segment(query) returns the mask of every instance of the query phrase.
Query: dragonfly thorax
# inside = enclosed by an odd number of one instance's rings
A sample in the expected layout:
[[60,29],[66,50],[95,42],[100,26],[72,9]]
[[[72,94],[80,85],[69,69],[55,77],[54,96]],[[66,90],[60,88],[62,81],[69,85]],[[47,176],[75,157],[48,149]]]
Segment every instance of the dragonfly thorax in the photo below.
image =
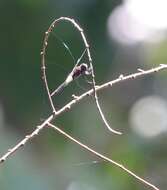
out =
[[72,72],[72,76],[73,80],[84,74],[86,74],[86,72],[88,69],[88,65],[86,63],[82,63],[81,65],[75,67],[73,71]]

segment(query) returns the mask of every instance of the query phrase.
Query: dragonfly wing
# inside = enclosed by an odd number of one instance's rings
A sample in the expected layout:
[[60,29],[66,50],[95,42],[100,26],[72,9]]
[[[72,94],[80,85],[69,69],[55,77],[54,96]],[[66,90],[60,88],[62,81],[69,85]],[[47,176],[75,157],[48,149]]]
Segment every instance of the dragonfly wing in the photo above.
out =
[[66,81],[64,82],[55,90],[51,93],[51,96],[53,96],[59,93],[67,86]]

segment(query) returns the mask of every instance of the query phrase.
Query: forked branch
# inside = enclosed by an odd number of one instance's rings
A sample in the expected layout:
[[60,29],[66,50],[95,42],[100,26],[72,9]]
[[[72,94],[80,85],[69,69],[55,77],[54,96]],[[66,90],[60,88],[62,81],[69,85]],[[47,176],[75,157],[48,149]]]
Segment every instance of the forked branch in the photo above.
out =
[[[28,135],[22,140],[12,148],[7,151],[0,159],[0,163],[2,163],[14,153],[19,150],[19,148],[23,147],[26,143],[39,134],[44,128],[48,126],[48,124],[51,125],[50,123],[54,121],[58,116],[65,112],[70,111],[71,107],[78,103],[85,98],[92,95],[94,91],[92,89],[79,96],[74,96],[74,99],[67,104],[62,108],[48,117],[41,125],[37,126],[35,130],[32,133]],[[139,77],[157,72],[161,70],[167,69],[167,65],[166,64],[162,64],[154,68],[147,70],[137,69],[140,71],[129,75],[123,76],[125,75],[121,75],[116,79],[103,84],[95,88],[96,91],[101,91],[105,89],[106,88],[112,87],[115,84],[117,84],[124,81],[136,79]],[[146,181],[139,177],[135,174],[120,164],[95,151],[90,148],[87,146],[79,142],[80,141],[72,140],[87,150],[105,160],[109,162],[114,164],[142,182],[146,184],[151,187],[155,190],[158,190],[158,188]],[[70,137],[64,132],[58,128],[54,126],[50,126],[60,132],[65,136],[71,140],[75,138]]]

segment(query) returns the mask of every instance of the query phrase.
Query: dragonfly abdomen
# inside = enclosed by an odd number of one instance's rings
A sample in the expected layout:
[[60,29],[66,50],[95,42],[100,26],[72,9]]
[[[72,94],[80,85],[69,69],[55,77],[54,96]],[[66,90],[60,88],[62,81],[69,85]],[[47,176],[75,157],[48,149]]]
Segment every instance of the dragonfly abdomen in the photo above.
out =
[[51,97],[52,96],[59,93],[63,91],[64,87],[68,86],[67,85],[66,81],[64,82],[55,90],[51,93]]

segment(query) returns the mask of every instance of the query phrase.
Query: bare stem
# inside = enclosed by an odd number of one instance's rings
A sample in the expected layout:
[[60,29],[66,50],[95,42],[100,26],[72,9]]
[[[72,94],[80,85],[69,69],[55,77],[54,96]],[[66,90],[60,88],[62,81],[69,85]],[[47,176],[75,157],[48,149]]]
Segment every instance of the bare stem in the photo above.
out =
[[[74,99],[67,104],[59,110],[56,112],[50,115],[41,125],[37,126],[35,130],[30,134],[25,136],[26,137],[22,140],[12,148],[7,151],[1,158],[0,156],[0,163],[2,163],[20,148],[24,146],[26,143],[39,134],[44,128],[48,126],[48,124],[51,125],[50,123],[56,118],[63,113],[68,111],[72,108],[71,107],[80,102],[84,98],[92,95],[94,91],[92,89],[79,96],[73,96]],[[121,75],[116,79],[103,84],[95,88],[96,91],[101,91],[105,89],[106,88],[111,87],[115,84],[117,84],[124,81],[135,79],[139,77],[157,72],[164,69],[167,69],[167,64],[162,64],[154,68],[147,70],[137,69],[140,71],[129,75],[124,76],[122,75]],[[146,184],[156,190],[160,190],[158,188],[146,181],[141,178],[126,168],[122,165],[97,152],[93,150],[92,149],[69,136],[65,132],[54,126],[53,128],[55,129],[65,136],[72,140],[72,138],[74,142],[86,149],[102,159],[114,164],[136,178],[140,181]]]
[[94,150],[88,146],[82,143],[76,139],[74,138],[73,137],[62,130],[54,125],[50,123],[48,123],[48,125],[51,129],[52,128],[57,131],[65,137],[69,139],[75,143],[79,145],[79,146],[95,155],[100,158],[103,159],[103,160],[113,164],[126,172],[138,180],[142,183],[150,187],[155,190],[159,190],[159,188],[158,188],[152,184],[140,177],[130,170],[128,169],[124,166],[102,154]]
[[[93,94],[93,89],[90,90],[79,96],[73,96],[74,99],[67,104],[55,113],[51,115],[40,125],[29,135],[25,136],[26,137],[22,140],[12,148],[7,151],[1,158],[0,156],[0,163],[4,162],[4,161],[20,148],[24,145],[34,137],[46,126],[48,122],[51,122],[60,115],[65,112],[70,111],[71,107],[78,103],[83,99]],[[167,69],[167,64],[162,64],[154,68],[148,70],[144,70],[138,69],[140,71],[126,76],[121,75],[116,79],[103,84],[97,87],[96,86],[96,91],[101,91],[105,89],[106,88],[111,87],[115,84],[125,81],[135,79],[139,77],[157,72],[161,70]]]
[[14,148],[8,149],[8,150],[0,159],[0,163],[4,163],[2,162],[6,161],[6,159],[14,153],[20,148],[24,146],[26,143],[39,134],[40,130],[41,132],[43,128],[46,127],[47,123],[53,120],[53,116],[52,114],[49,118],[44,121],[41,125],[37,126],[35,130],[30,134],[25,136],[25,138],[21,140],[18,144],[13,147]]

